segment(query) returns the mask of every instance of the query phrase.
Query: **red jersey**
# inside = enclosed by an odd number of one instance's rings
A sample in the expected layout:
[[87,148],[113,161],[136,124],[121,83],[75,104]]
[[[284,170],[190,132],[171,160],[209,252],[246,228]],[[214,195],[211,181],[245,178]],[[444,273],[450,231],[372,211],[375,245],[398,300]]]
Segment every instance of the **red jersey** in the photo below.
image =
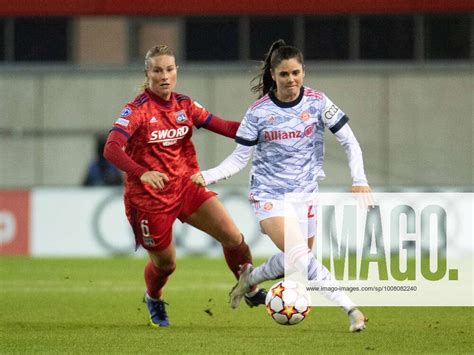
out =
[[212,116],[207,110],[187,96],[176,93],[172,93],[170,100],[166,101],[151,92],[147,89],[143,94],[139,95],[122,110],[121,116],[114,124],[113,131],[117,131],[126,136],[128,140],[125,151],[127,155],[137,163],[150,171],[158,171],[166,174],[169,179],[163,190],[155,189],[148,185],[142,183],[138,177],[126,173],[125,186],[125,201],[134,207],[140,210],[165,213],[171,209],[183,198],[182,193],[184,182],[190,179],[190,175],[200,171],[194,146],[191,140],[194,125],[198,128],[205,125],[211,120]]

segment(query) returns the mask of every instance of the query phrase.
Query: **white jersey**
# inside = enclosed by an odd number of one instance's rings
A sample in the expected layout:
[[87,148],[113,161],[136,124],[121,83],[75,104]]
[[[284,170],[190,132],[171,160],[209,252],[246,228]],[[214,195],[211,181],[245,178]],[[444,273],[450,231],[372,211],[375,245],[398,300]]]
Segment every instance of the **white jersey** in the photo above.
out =
[[326,127],[334,133],[340,130],[347,122],[348,118],[325,94],[306,87],[302,87],[299,97],[292,102],[280,102],[271,91],[253,104],[248,110],[237,132],[236,142],[246,146],[255,146],[250,181],[250,198],[255,200],[276,199],[283,199],[285,193],[303,192],[308,193],[316,192],[318,188],[317,180],[325,177],[323,169],[324,149],[324,131]]

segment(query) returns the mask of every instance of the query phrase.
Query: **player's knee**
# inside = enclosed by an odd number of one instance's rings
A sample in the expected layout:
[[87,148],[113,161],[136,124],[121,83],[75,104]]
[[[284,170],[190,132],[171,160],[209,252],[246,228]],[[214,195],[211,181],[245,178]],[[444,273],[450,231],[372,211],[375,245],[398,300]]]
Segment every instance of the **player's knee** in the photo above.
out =
[[172,274],[175,270],[176,268],[176,264],[175,260],[158,260],[160,261],[155,261],[153,262],[155,270],[160,272],[160,273],[168,275]]
[[239,232],[238,235],[236,235],[230,238],[221,241],[221,244],[224,249],[231,250],[238,248],[240,248],[246,245],[245,240],[243,235]]
[[162,272],[168,275],[170,275],[175,271],[176,267],[176,263],[172,262],[170,263],[168,263],[161,266],[160,269]]
[[242,235],[239,233],[226,233],[224,239],[223,237],[220,241],[223,247],[228,249],[232,249],[237,247],[242,244],[243,238],[242,240]]
[[243,238],[241,233],[232,221],[228,221],[220,224],[220,230],[219,234],[220,236],[219,240],[224,247],[229,248],[235,247],[241,244]]

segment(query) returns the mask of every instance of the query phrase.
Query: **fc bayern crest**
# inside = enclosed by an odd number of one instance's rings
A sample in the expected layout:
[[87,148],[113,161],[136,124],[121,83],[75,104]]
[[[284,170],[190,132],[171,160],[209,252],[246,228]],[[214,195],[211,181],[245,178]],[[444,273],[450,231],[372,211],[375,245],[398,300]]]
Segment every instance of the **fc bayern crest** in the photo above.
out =
[[182,123],[186,121],[187,121],[187,117],[185,111],[182,110],[175,113],[176,117],[176,122],[178,123]]
[[309,119],[310,117],[310,113],[306,111],[305,111],[301,113],[300,118],[303,121],[305,121]]

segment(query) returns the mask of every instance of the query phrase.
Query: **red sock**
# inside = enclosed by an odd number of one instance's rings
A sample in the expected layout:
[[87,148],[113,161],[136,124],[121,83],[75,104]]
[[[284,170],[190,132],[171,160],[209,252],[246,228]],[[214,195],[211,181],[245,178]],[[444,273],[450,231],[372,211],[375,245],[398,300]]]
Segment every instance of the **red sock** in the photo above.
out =
[[154,299],[160,299],[162,294],[162,287],[166,284],[168,277],[175,270],[166,270],[160,269],[154,265],[150,260],[146,266],[145,265],[144,275],[147,291],[148,296]]
[[232,248],[228,248],[224,247],[223,248],[224,255],[228,266],[238,280],[239,277],[238,272],[240,268],[239,266],[247,263],[252,263],[252,258],[250,250],[244,239],[242,235],[242,242],[237,246]]

